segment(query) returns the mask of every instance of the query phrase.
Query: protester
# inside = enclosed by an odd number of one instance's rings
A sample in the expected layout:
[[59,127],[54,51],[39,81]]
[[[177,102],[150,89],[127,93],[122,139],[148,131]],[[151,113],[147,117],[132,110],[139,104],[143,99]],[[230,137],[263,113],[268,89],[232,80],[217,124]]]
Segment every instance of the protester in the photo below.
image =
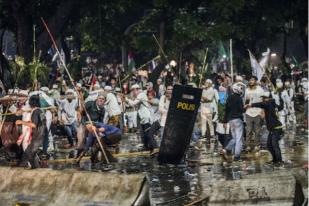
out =
[[[260,146],[260,131],[262,124],[262,116],[261,118],[262,109],[258,108],[251,107],[246,110],[245,118],[246,126],[246,149],[249,151],[254,150],[258,151]],[[245,92],[245,100],[246,104],[251,104],[256,103],[261,101],[261,96],[264,92],[262,88],[258,85],[257,84],[257,77],[253,76],[249,79],[249,83],[248,87]]]
[[165,94],[161,96],[159,103],[159,111],[161,116],[160,118],[161,134],[161,138],[163,135],[163,133],[166,122],[167,115],[170,103],[172,96],[173,86],[169,85],[170,86],[167,86]]
[[224,122],[224,128],[227,128],[227,123],[229,123],[232,138],[228,144],[222,151],[223,155],[224,155],[228,152],[232,152],[234,155],[234,160],[236,161],[240,161],[241,156],[241,152],[243,148],[243,114],[244,112],[243,101],[241,97],[243,91],[242,87],[237,84],[233,84],[232,89],[233,93],[227,98],[225,109]]
[[[95,126],[91,126],[89,130],[90,131],[87,136],[86,138],[86,142],[84,152],[88,152],[89,148],[93,146],[96,139],[94,132],[95,129],[97,134],[103,141],[104,142],[103,147],[105,151],[104,152],[108,149],[105,145],[109,146],[117,144],[120,142],[122,136],[121,134],[121,130],[118,128],[114,126],[106,124],[100,123],[96,123]],[[93,147],[91,158],[92,162],[95,162],[96,156],[101,147],[96,145],[94,149]],[[109,155],[108,159],[111,159],[111,156]]]
[[142,140],[144,147],[145,150],[152,150],[156,147],[156,143],[154,139],[154,138],[149,135],[149,131],[151,127],[152,123],[152,119],[150,110],[150,106],[148,102],[148,99],[146,95],[141,89],[139,85],[135,84],[131,88],[133,96],[135,98],[134,100],[128,99],[126,96],[125,101],[131,106],[136,106],[138,109],[138,114],[139,120],[141,127],[141,132],[140,130]]
[[110,86],[105,86],[104,89],[106,93],[106,98],[104,103],[105,107],[105,111],[108,118],[107,124],[115,126],[119,128],[120,128],[121,114],[121,109],[119,104],[117,98],[113,92],[112,94],[112,87]]
[[272,91],[272,95],[275,100],[277,105],[279,106],[279,105],[283,104],[283,108],[282,108],[278,111],[279,119],[284,129],[286,128],[286,122],[287,116],[290,112],[291,106],[291,100],[286,90],[284,90],[283,83],[281,79],[276,79],[276,87],[274,91]]
[[[208,78],[205,82],[205,89],[203,89],[203,91],[201,101],[202,102],[201,107],[201,129],[202,135],[206,137],[206,143],[210,145],[210,138],[214,138],[215,133],[214,132],[213,118],[218,112],[217,103],[219,99],[217,91],[213,88],[212,81]],[[206,135],[207,129],[207,127],[209,131],[209,135]]]
[[[77,122],[80,121],[79,110],[79,102],[74,96],[74,92],[71,88],[66,91],[66,99],[62,100],[58,100],[59,110],[59,115],[60,120],[59,120],[64,127],[68,139],[68,143],[63,147],[67,148],[73,148],[76,140],[77,128]],[[79,116],[79,120],[78,117],[78,115]]]
[[37,155],[38,150],[40,145],[42,145],[43,139],[44,136],[47,130],[46,127],[46,123],[45,116],[43,112],[40,108],[40,99],[38,95],[32,95],[29,100],[29,104],[31,108],[31,120],[29,121],[18,120],[16,121],[16,125],[23,125],[27,126],[32,129],[31,130],[31,141],[29,145],[23,154],[22,159],[21,166],[29,168],[37,168],[40,166],[39,163],[39,159]]
[[289,80],[286,80],[284,83],[284,91],[285,89],[287,93],[290,100],[289,113],[288,113],[286,121],[287,121],[287,126],[296,126],[296,118],[294,105],[295,105],[294,101],[295,95],[295,88],[294,90],[293,86]]
[[273,159],[272,162],[277,166],[281,166],[282,162],[283,164],[282,157],[279,142],[283,134],[282,125],[277,116],[276,113],[278,106],[275,102],[275,100],[271,98],[270,94],[267,92],[263,94],[263,102],[249,104],[245,105],[245,108],[256,107],[257,107],[261,108],[265,110],[265,118],[267,126],[268,131],[269,129],[269,134],[267,142],[267,147],[271,154]]

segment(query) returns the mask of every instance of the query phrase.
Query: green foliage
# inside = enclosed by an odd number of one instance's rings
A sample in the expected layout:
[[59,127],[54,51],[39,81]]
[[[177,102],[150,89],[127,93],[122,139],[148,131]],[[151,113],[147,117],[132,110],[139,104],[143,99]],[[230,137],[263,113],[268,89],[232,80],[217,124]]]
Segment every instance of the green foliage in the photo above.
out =
[[68,66],[67,66],[70,73],[73,79],[76,80],[81,79],[81,71],[82,67],[86,66],[84,65],[85,60],[84,60],[80,58],[82,57],[78,56],[74,58],[73,58]]
[[[233,39],[235,53],[234,58],[238,71],[246,71],[250,66],[248,62],[248,48],[254,53],[261,53],[282,33],[290,33],[286,23],[293,21],[295,33],[300,33],[304,41],[308,40],[306,30],[308,23],[307,14],[308,2],[303,0],[283,0],[279,3],[275,0],[228,0],[189,0],[155,0],[151,1],[137,0],[115,0],[111,1],[97,0],[80,1],[78,9],[71,14],[66,27],[61,36],[71,35],[81,43],[81,52],[94,52],[103,53],[103,56],[116,58],[116,61],[121,62],[121,44],[126,44],[135,54],[137,66],[156,56],[159,50],[152,36],[154,33],[159,40],[160,32],[160,25],[164,24],[164,50],[170,59],[178,59],[181,52],[183,59],[190,59],[198,65],[202,65],[204,49],[209,48],[208,61],[217,56],[219,40],[227,43],[228,39]],[[15,1],[16,5],[21,7],[30,23],[38,25],[37,36],[45,32],[39,18],[41,16],[48,20],[54,16],[64,1],[56,0]],[[0,0],[0,19],[1,17],[0,27],[8,29],[16,35],[16,20],[11,11],[13,1]],[[125,31],[132,26],[131,31],[124,35]],[[74,61],[72,68],[77,68],[78,64]]]
[[33,84],[34,81],[37,80],[42,84],[40,85],[47,85],[48,81],[48,74],[50,69],[48,66],[41,62],[35,60],[27,64],[23,64],[20,62],[10,62],[10,65],[12,73],[14,73],[14,82],[16,82],[17,87],[25,89]]

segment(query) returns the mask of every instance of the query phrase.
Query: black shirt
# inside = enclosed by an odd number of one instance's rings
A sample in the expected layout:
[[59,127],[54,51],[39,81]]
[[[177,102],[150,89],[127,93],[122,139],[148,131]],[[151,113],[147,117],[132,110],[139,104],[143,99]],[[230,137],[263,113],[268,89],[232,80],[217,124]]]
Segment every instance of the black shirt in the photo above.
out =
[[[104,119],[104,116],[105,112],[104,107],[100,108],[97,106],[95,101],[90,101],[85,104],[85,107],[90,117],[92,122],[99,122],[103,123]],[[85,113],[83,118],[85,123],[89,121],[86,115]]]
[[47,129],[46,128],[46,120],[44,112],[40,109],[34,109],[31,116],[31,122],[36,125],[36,128],[33,128],[32,131],[32,138],[35,139],[42,139],[44,134],[45,133]]
[[245,112],[244,108],[243,101],[240,95],[234,93],[229,96],[228,97],[226,101],[225,112],[224,119],[224,123],[226,123],[231,120],[236,119],[243,119],[243,113]]
[[254,103],[250,105],[253,107],[258,107],[264,109],[265,113],[265,117],[267,128],[270,132],[271,131],[275,129],[280,129],[280,128],[282,125],[280,121],[278,119],[277,112],[278,108],[277,104],[276,104],[274,99],[271,99],[271,100],[259,103]]

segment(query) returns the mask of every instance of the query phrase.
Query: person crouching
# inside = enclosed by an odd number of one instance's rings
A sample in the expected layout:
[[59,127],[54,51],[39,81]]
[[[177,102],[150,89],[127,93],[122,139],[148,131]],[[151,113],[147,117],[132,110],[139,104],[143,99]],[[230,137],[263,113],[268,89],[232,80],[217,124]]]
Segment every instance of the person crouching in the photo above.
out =
[[111,153],[107,152],[106,152],[108,146],[112,146],[116,145],[120,142],[122,137],[122,133],[120,129],[114,126],[102,123],[96,123],[94,127],[94,125],[88,125],[87,130],[89,131],[87,136],[84,150],[83,155],[92,147],[91,160],[93,162],[95,162],[97,154],[101,148],[100,147],[99,145],[95,144],[96,139],[95,130],[99,138],[103,141],[102,145],[106,154],[108,159],[112,161],[115,159],[109,154]]

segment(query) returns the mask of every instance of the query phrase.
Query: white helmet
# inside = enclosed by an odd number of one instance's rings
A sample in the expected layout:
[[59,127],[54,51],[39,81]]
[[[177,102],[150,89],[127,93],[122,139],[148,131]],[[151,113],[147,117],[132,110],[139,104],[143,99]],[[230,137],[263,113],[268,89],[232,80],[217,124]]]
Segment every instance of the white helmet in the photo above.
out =
[[232,85],[232,89],[233,93],[235,93],[241,95],[243,94],[243,89],[242,85],[236,83]]

